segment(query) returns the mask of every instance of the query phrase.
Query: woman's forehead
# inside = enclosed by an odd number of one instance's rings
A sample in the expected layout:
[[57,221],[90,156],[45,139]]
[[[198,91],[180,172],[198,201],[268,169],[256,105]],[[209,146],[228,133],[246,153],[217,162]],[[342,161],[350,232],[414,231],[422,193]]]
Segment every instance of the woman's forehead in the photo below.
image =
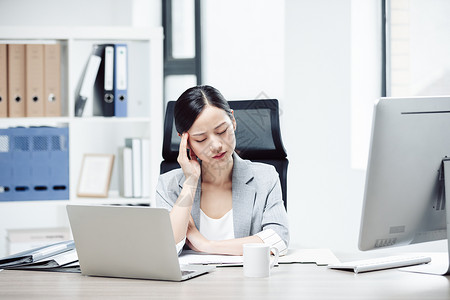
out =
[[194,122],[189,131],[205,131],[213,129],[225,122],[226,123],[230,123],[231,121],[227,113],[222,109],[213,106],[207,105]]

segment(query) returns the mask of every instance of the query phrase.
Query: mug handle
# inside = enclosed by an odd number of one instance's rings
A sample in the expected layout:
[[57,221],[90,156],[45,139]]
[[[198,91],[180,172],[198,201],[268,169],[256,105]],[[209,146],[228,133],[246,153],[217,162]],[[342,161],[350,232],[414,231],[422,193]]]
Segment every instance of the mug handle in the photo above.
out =
[[270,260],[272,260],[272,261],[270,265],[270,269],[271,269],[275,266],[274,265],[278,263],[279,255],[279,250],[275,247],[271,247],[270,250],[273,254],[274,252],[274,258]]

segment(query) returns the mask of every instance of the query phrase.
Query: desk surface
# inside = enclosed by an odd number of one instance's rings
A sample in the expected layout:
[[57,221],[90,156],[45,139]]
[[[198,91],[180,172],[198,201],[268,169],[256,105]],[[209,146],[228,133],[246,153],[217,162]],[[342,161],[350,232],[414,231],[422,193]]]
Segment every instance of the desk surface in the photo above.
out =
[[0,272],[0,299],[46,299],[53,298],[57,299],[104,298],[112,299],[159,298],[209,299],[214,298],[257,299],[262,298],[283,299],[287,298],[306,299],[450,299],[450,277],[405,272],[397,270],[387,270],[358,274],[346,271],[332,270],[312,264],[287,264],[273,269],[271,277],[267,278],[245,278],[241,267],[228,267],[218,268],[212,273],[182,282],[175,282],[95,277],[84,276],[78,273],[60,273],[29,271],[19,271],[5,270]]

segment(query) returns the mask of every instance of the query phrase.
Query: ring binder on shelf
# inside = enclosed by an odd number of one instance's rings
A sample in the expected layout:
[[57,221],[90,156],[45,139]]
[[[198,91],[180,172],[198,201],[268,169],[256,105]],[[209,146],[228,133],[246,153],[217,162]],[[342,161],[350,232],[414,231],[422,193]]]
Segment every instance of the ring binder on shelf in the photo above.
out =
[[114,116],[119,117],[127,117],[128,95],[128,53],[126,44],[115,44],[115,50],[114,89]]
[[26,55],[25,64],[25,88],[25,109],[27,117],[40,117],[44,116],[44,104],[43,100],[44,90],[43,92],[44,84],[44,45],[40,44],[25,44]]
[[[0,177],[0,201],[41,200],[65,200],[69,199],[69,169],[68,128],[64,127],[60,128],[56,127],[15,127],[17,128],[0,129],[0,168],[2,171]],[[5,176],[3,170],[5,170]]]
[[44,104],[45,116],[50,117],[56,117],[61,116],[61,56],[60,43],[54,44],[44,44]]
[[4,118],[8,116],[8,115],[7,108],[8,110],[7,101],[7,97],[8,99],[7,92],[7,45],[5,44],[0,44],[0,118]]
[[127,90],[128,86],[128,63],[127,44],[100,44],[96,46],[95,54],[103,58],[100,65],[97,77],[95,83],[94,115],[99,116],[104,116],[109,117],[113,116],[120,117],[127,117],[128,94]]
[[94,116],[114,116],[114,101],[115,103],[114,86],[115,52],[114,44],[100,44],[95,46],[96,47],[95,54],[102,58],[102,59],[95,82],[94,93]]
[[8,44],[8,113],[9,117],[25,117],[25,44]]
[[95,54],[96,48],[94,48],[93,52],[90,56],[84,73],[81,79],[82,80],[81,85],[76,97],[75,108],[75,116],[80,117],[82,116],[85,110],[86,102],[92,102],[87,105],[93,105],[93,99],[89,100],[88,98],[92,96],[92,91],[102,58]]

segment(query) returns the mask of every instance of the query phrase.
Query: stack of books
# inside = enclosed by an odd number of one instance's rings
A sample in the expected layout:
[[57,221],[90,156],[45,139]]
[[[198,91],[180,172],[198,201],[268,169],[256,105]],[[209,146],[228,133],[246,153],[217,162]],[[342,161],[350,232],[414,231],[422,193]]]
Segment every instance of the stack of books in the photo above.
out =
[[1,258],[0,259],[0,269],[25,270],[54,271],[52,272],[81,272],[75,247],[73,240],[68,240],[25,251]]
[[125,138],[125,146],[120,149],[120,176],[121,174],[120,182],[121,184],[120,193],[122,197],[131,198],[146,198],[150,196],[150,143],[149,139],[143,138]]

